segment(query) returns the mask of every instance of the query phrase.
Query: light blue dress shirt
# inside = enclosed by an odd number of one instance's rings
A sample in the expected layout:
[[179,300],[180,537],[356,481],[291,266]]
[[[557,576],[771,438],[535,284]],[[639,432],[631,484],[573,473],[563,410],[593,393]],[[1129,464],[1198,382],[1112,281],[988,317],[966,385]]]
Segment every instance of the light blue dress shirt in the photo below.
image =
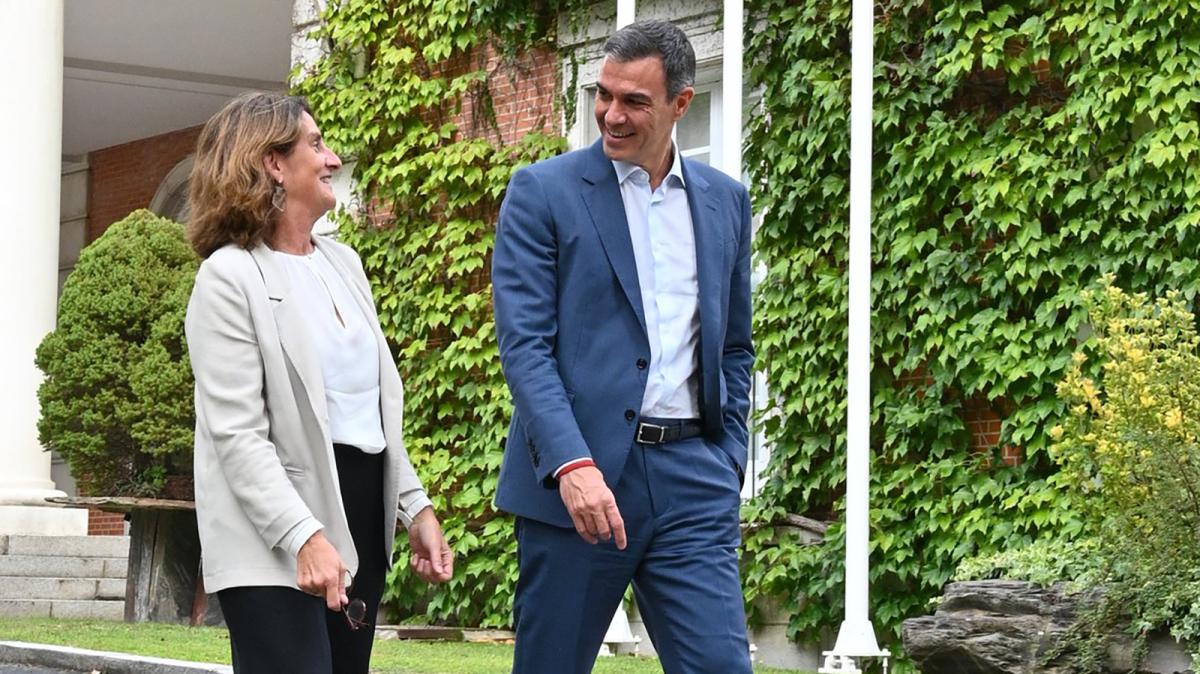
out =
[[695,419],[699,417],[698,345],[699,337],[699,295],[694,232],[678,149],[673,147],[672,168],[656,190],[651,190],[648,172],[628,162],[613,161],[631,236],[651,353],[646,389],[641,408],[642,416]]

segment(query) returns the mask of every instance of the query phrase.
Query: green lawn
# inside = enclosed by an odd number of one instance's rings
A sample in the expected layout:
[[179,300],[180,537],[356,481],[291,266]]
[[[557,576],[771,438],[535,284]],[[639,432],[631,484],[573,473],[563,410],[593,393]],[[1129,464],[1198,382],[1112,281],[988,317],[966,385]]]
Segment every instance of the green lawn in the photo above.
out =
[[[0,622],[0,641],[22,641],[214,663],[229,663],[228,633],[222,628],[197,628],[149,623],[129,624],[89,620],[66,620],[3,618]],[[372,658],[372,671],[381,674],[500,674],[510,671],[512,654],[512,645],[495,644],[399,641],[377,641]],[[630,657],[600,658],[594,670],[596,674],[657,674],[661,671],[656,660]],[[793,674],[799,671],[756,667],[756,674]]]

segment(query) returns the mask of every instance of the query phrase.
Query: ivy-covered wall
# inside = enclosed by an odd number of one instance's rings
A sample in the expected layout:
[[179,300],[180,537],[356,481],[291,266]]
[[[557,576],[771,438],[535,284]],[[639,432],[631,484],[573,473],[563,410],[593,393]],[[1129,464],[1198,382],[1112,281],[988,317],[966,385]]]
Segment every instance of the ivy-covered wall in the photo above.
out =
[[[1017,546],[1047,531],[1078,527],[1064,496],[1049,486],[1048,432],[1064,415],[1055,391],[1078,341],[1089,334],[1079,292],[1110,272],[1122,287],[1159,293],[1174,287],[1194,302],[1200,241],[1200,7],[1187,0],[961,0],[937,3],[897,0],[876,4],[873,332],[872,615],[881,637],[895,638],[902,617],[925,612],[961,559],[975,552]],[[768,273],[757,295],[755,339],[778,409],[762,420],[774,450],[770,483],[746,513],[752,521],[773,522],[790,512],[838,520],[844,491],[850,2],[846,0],[765,0],[756,4],[747,37],[751,80],[763,86],[762,114],[753,121],[746,150],[756,210],[765,215],[755,244]],[[842,529],[835,523],[824,546],[800,547],[762,527],[746,537],[744,558],[747,595],[785,597],[795,632],[809,638],[838,625],[842,614]],[[971,449],[969,409],[989,406],[1003,421],[994,451]],[[1022,460],[1005,464],[1004,448],[1015,448]]]

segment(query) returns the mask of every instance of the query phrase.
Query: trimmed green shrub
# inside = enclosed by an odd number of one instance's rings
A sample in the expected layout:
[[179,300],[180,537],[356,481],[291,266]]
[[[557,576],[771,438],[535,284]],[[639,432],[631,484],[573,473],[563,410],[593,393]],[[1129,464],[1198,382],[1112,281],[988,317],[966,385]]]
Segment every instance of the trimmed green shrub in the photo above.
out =
[[168,475],[191,474],[194,417],[193,382],[184,341],[183,321],[198,261],[185,239],[183,226],[140,209],[115,224],[82,251],[78,263],[66,281],[59,303],[57,329],[45,336],[37,351],[36,364],[46,375],[38,393],[42,416],[38,423],[40,442],[64,456],[85,495],[159,496]]
[[1101,541],[1093,537],[1072,538],[1048,536],[1037,540],[1024,547],[1014,548],[969,558],[961,563],[955,573],[955,580],[963,581],[1001,578],[1015,580],[1024,580],[1046,586],[1062,581],[1070,581],[1072,589],[1086,587],[1100,578],[1100,563],[1097,554]]

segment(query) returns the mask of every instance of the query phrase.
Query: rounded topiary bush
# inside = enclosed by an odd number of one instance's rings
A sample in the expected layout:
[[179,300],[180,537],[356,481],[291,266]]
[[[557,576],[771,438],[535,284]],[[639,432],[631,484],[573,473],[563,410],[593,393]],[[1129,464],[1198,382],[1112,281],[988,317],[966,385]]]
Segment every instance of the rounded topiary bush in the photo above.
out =
[[57,328],[43,339],[36,353],[36,363],[46,376],[38,392],[42,414],[37,426],[42,445],[58,451],[70,465],[83,493],[95,495],[160,496],[169,475],[190,475],[193,439],[193,382],[184,339],[183,318],[199,261],[185,238],[183,226],[140,209],[115,224],[82,251],[78,263],[66,281],[59,303]]

